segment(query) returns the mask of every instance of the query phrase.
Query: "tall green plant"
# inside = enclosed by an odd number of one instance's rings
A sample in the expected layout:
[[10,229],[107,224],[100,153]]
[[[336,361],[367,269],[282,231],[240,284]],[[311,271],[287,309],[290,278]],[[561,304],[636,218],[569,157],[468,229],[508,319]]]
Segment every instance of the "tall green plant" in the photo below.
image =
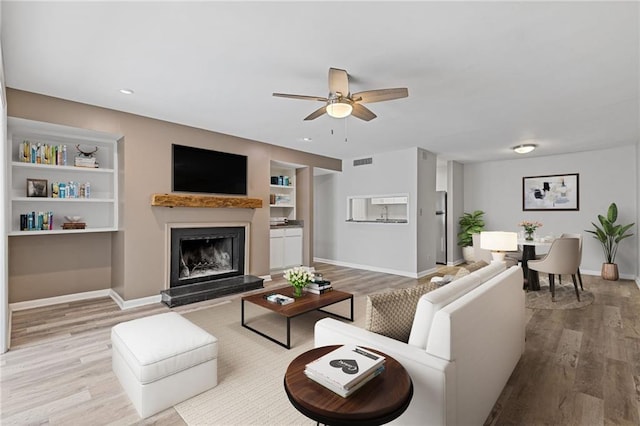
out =
[[612,202],[608,209],[606,217],[602,215],[598,215],[598,219],[602,227],[592,222],[595,230],[584,230],[589,233],[594,234],[594,238],[601,243],[605,256],[606,263],[615,263],[615,259],[620,241],[633,235],[634,234],[626,232],[635,224],[621,225],[615,225],[617,219],[618,213],[617,205]]
[[480,210],[477,210],[471,213],[464,213],[459,219],[460,232],[457,234],[458,240],[458,245],[462,247],[472,246],[473,244],[472,234],[479,233],[484,230],[485,223],[482,216],[486,213]]

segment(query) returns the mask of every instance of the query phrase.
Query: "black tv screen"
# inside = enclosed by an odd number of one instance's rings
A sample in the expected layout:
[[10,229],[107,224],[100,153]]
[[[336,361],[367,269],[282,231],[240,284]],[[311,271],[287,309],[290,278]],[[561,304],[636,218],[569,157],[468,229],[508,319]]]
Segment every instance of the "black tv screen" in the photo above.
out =
[[243,195],[247,195],[247,156],[198,148],[172,144],[172,191],[177,192],[187,192]]

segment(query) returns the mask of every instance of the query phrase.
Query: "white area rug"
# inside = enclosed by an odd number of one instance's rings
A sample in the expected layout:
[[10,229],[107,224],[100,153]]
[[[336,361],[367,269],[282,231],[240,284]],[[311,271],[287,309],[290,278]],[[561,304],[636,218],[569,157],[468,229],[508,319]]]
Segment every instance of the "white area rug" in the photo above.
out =
[[[315,322],[328,315],[318,312],[311,312],[291,320],[291,341],[292,349],[288,350],[241,326],[240,319],[241,314],[240,299],[218,305],[181,313],[188,319],[217,337],[219,342],[218,371],[218,386],[208,391],[175,406],[176,411],[190,425],[291,425],[312,424],[311,420],[299,413],[289,402],[283,387],[284,374],[290,362],[297,356],[313,347],[313,329]],[[248,324],[281,341],[286,341],[286,319],[257,306],[245,303],[245,314]],[[354,297],[354,324],[360,326],[364,325],[365,309],[365,297]],[[345,316],[349,315],[349,302],[342,302],[324,309]]]

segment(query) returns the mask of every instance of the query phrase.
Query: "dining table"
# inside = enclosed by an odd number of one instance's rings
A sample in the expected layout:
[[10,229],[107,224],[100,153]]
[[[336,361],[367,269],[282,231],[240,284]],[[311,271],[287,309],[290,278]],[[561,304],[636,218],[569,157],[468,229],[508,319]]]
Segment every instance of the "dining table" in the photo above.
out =
[[525,283],[525,288],[530,291],[540,291],[539,277],[538,272],[528,268],[528,260],[536,260],[536,247],[543,247],[547,248],[551,246],[554,238],[548,238],[529,240],[522,238],[518,238],[518,245],[522,246],[522,264],[523,274],[526,280]]

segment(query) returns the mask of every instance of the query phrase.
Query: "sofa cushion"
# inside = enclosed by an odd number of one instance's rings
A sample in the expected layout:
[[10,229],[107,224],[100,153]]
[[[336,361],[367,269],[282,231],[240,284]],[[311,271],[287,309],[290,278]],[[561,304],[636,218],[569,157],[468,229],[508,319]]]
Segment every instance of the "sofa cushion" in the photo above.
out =
[[487,266],[476,271],[434,291],[421,296],[418,302],[408,341],[409,344],[417,347],[426,348],[433,318],[438,310],[455,300],[506,269],[506,265],[502,262],[493,262]]
[[421,296],[440,287],[434,283],[429,283],[414,287],[403,289],[395,289],[383,292],[372,294],[367,296],[365,327],[369,331],[386,336],[407,343],[414,319],[418,301]]

